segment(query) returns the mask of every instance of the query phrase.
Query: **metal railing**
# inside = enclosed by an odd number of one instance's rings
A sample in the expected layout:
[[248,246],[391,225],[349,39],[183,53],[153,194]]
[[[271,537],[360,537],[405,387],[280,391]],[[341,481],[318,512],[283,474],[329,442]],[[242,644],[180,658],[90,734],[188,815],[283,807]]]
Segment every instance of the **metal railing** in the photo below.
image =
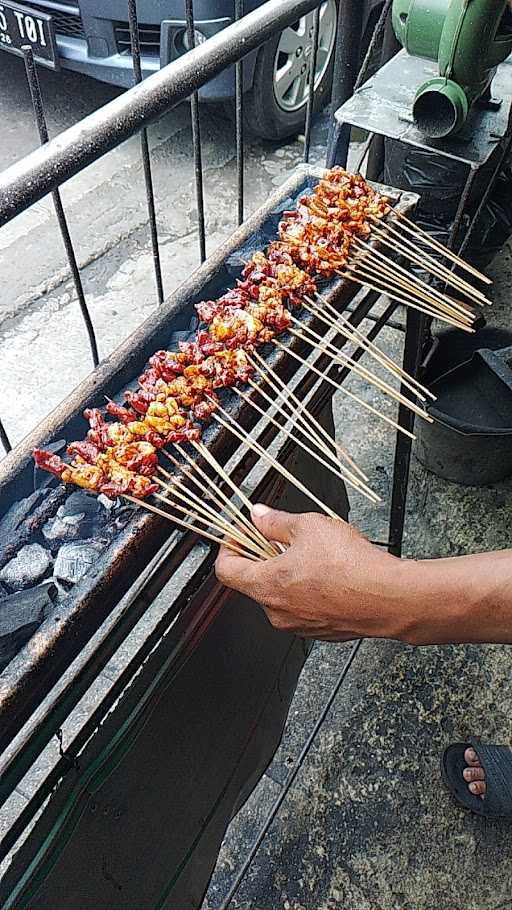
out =
[[[315,96],[315,81],[321,0],[272,0],[244,16],[243,0],[234,0],[234,22],[200,45],[194,48],[195,22],[193,0],[186,0],[186,23],[189,51],[148,78],[142,79],[141,58],[136,0],[127,0],[127,17],[131,37],[134,77],[134,87],[54,138],[49,140],[42,95],[32,48],[28,46],[23,49],[26,70],[41,146],[0,174],[0,226],[4,225],[51,192],[60,230],[90,346],[93,368],[99,364],[98,346],[95,329],[88,308],[77,257],[59,191],[62,184],[138,132],[141,137],[141,157],[143,166],[157,301],[160,305],[164,299],[164,283],[160,259],[158,230],[147,127],[188,98],[191,104],[192,136],[200,263],[206,260],[206,234],[200,116],[198,90],[223,70],[235,64],[235,132],[237,179],[237,221],[242,224],[245,209],[244,192],[245,147],[244,124],[243,58],[302,17],[315,10],[309,69],[309,86],[305,123],[304,161],[309,161]],[[7,453],[12,447],[0,413],[0,440]]]

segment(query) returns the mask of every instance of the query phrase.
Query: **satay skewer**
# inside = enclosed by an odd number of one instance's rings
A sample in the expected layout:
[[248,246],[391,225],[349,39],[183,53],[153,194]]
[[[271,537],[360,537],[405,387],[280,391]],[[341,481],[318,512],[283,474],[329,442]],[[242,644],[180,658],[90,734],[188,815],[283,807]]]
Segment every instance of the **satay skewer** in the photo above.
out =
[[[273,386],[268,377],[264,377],[269,385],[278,394],[278,402],[275,401],[262,389],[261,385],[257,384],[253,380],[249,380],[249,385],[273,407],[279,410],[292,424],[298,431],[307,436],[324,455],[354,483],[359,484],[363,481],[363,486],[366,487],[364,483],[367,479],[364,475],[361,477],[362,472],[356,473],[352,471],[341,462],[339,455],[336,451],[328,447],[311,425],[311,420],[307,419],[302,413],[297,413],[288,403],[289,413],[283,412],[279,402],[287,403],[282,399],[280,391],[277,387]],[[335,442],[332,438],[328,437],[331,445]],[[304,403],[300,403],[302,409],[305,409]],[[308,412],[309,419],[313,416]]]
[[409,233],[419,238],[419,241],[441,253],[456,265],[465,270],[472,275],[485,284],[492,285],[493,281],[435,238],[402,213],[397,210],[393,209],[394,216],[402,222],[401,227]]
[[[322,304],[322,308],[330,312],[336,321],[336,326],[342,325],[352,336],[351,340],[358,346],[362,347],[370,353],[373,352],[373,356],[377,359],[382,359],[388,364],[390,371],[394,371],[400,379],[404,378],[418,388],[421,393],[435,401],[436,397],[428,388],[424,386],[413,376],[406,371],[379,347],[371,341],[353,324],[345,313],[339,313],[329,300],[317,292],[317,296]],[[303,298],[310,302],[310,297]]]
[[146,501],[132,496],[128,494],[122,494],[122,498],[153,513],[165,518],[173,523],[210,541],[227,548],[238,555],[253,561],[262,561],[264,557],[258,557],[253,554],[243,550],[233,543],[228,539],[218,537],[205,530],[197,528],[192,524],[190,524],[158,507],[151,504]]
[[[177,470],[181,471],[185,478],[195,485],[200,492],[204,494],[206,483],[207,495],[217,505],[220,510],[228,513],[234,521],[240,524],[245,533],[253,539],[256,544],[263,547],[270,555],[276,555],[266,539],[228,496],[217,486],[212,478],[182,449],[181,453],[192,470],[188,471],[183,464],[167,450],[163,448],[163,452]],[[162,467],[164,474],[168,474]],[[237,495],[242,495],[240,490]]]
[[[359,258],[373,259],[374,255],[379,261],[378,265],[372,260],[372,268],[378,268],[385,271],[395,277],[397,272],[405,277],[415,285],[420,285],[426,295],[430,298],[435,298],[438,307],[451,314],[458,313],[473,320],[475,316],[467,307],[442,293],[415,274],[413,274],[395,261],[390,259],[382,251],[355,237],[353,243],[360,250]],[[387,240],[380,241],[394,249],[393,245]]]
[[403,305],[430,317],[443,321],[447,324],[460,329],[469,333],[474,333],[475,329],[470,326],[460,322],[429,307],[415,303],[411,300],[400,296],[389,286],[377,284],[378,278],[373,280],[349,271],[345,272],[337,270],[336,274],[345,279],[375,291]]
[[388,222],[379,223],[377,219],[371,218],[375,225],[371,232],[379,236],[386,234],[391,234],[398,239],[405,249],[400,248],[404,257],[409,258],[409,249],[413,252],[415,257],[413,261],[417,261],[417,256],[421,255],[421,261],[427,264],[427,269],[446,283],[460,290],[480,305],[493,305],[491,301],[480,291],[454,272],[425,252],[420,252],[415,244]]
[[342,472],[339,462],[337,469],[309,447],[306,443],[302,442],[295,434],[288,430],[273,417],[261,408],[245,393],[240,390],[236,390],[238,395],[257,412],[283,432],[300,447],[315,460],[322,465],[341,481],[348,484],[367,498],[367,499],[375,504],[381,501],[379,497],[375,494],[360,481],[355,482],[353,479],[349,478],[347,474]]
[[[368,370],[352,358],[337,349],[332,343],[327,341],[314,331],[299,320],[293,320],[301,327],[302,333],[290,327],[289,332],[307,343],[314,348],[328,355],[335,362],[344,367],[350,367],[351,371],[385,393],[388,397],[392,398],[429,422],[433,422],[433,418],[423,409],[407,398],[375,374]],[[312,337],[303,334],[305,331]]]
[[249,433],[241,433],[236,422],[226,410],[219,406],[218,410],[228,419],[224,420],[216,411],[212,416],[218,423],[230,432],[245,445],[252,450],[262,458],[272,467],[315,504],[328,516],[336,520],[341,520],[338,515],[310,491],[307,487],[257,443]]
[[[223,534],[227,534],[247,549],[261,556],[265,551],[251,539],[240,531],[238,527],[226,520],[220,515],[202,504],[198,497],[195,497],[196,501],[181,493],[175,485],[168,485],[155,476],[155,482],[170,493],[170,497],[160,494],[154,494],[157,498],[171,505],[175,508],[187,514],[195,513],[196,519],[207,527],[211,527]],[[189,508],[185,509],[173,500],[178,499],[188,504]]]
[[227,535],[235,542],[239,544],[249,551],[260,557],[265,555],[262,548],[256,548],[250,540],[242,538],[237,533],[235,528],[227,524],[212,520],[211,517],[204,517],[198,512],[197,508],[188,509],[169,497],[156,493],[155,498],[163,502],[167,505],[204,526],[223,535]]
[[[247,359],[257,370],[259,374],[291,411],[293,410],[290,401],[295,405],[296,409],[293,413],[303,422],[307,425],[310,420],[314,422],[315,431],[325,439],[328,445],[333,447],[339,457],[348,463],[354,472],[364,481],[368,481],[368,477],[348,454],[328,432],[313,416],[307,408],[306,400],[301,401],[295,394],[261,356],[255,349]],[[303,414],[305,410],[307,417]],[[253,384],[250,379],[249,384]]]
[[[203,443],[192,443],[193,446],[214,469],[219,476],[225,481],[235,494],[239,497],[249,510],[253,507],[243,492],[231,479]],[[225,501],[226,505],[231,504],[230,500],[219,487],[215,486],[212,480],[208,475],[186,451],[180,444],[174,444],[179,453],[188,463],[209,485],[214,486],[218,495]],[[249,532],[267,551],[269,555],[277,555],[271,543],[269,543],[263,535],[243,514],[241,510],[237,510]],[[166,450],[163,451],[169,455]]]
[[287,346],[275,339],[273,343],[278,347],[288,353],[305,366],[317,374],[323,380],[334,387],[338,391],[353,400],[367,410],[387,423],[396,430],[413,440],[417,439],[414,434],[386,415],[379,411],[363,399],[351,392],[346,388],[335,381]]
[[[357,338],[350,332],[345,330],[343,326],[320,307],[309,305],[309,298],[303,298],[303,305],[306,309],[322,321],[332,329],[341,334],[348,340],[355,344],[358,344]],[[394,377],[400,379],[401,383],[411,391],[421,400],[425,402],[426,398],[424,394],[420,392],[410,379],[399,375],[395,370],[391,368],[386,360],[374,354],[362,345],[359,345],[388,371],[392,373]]]

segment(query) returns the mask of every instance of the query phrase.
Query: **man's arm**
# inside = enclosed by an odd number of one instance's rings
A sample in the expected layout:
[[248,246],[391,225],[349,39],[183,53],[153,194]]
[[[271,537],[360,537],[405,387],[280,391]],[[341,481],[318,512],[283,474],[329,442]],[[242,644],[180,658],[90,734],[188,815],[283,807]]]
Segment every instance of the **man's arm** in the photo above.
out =
[[268,561],[257,563],[238,557],[222,548],[216,563],[217,576],[225,584],[250,596],[264,606],[271,622],[278,628],[308,637],[334,641],[363,637],[391,638],[417,645],[472,642],[512,643],[512,550],[446,559],[413,561],[398,559],[368,542],[360,533],[344,522],[331,520],[315,513],[295,515],[255,506],[252,520],[267,538],[286,544],[286,553]]

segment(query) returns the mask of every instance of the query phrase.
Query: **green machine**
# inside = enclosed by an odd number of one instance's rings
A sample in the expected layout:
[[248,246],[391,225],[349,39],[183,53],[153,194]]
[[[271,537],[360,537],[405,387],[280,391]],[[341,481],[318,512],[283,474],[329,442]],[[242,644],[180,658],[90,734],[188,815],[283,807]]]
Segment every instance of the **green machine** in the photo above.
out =
[[512,17],[507,0],[393,0],[393,25],[397,38],[411,56],[423,58],[438,63],[439,75],[429,79],[418,87],[414,100],[412,113],[416,125],[423,134],[433,139],[443,139],[458,132],[465,122],[471,107],[477,102],[491,102],[491,84],[497,68],[512,52]]

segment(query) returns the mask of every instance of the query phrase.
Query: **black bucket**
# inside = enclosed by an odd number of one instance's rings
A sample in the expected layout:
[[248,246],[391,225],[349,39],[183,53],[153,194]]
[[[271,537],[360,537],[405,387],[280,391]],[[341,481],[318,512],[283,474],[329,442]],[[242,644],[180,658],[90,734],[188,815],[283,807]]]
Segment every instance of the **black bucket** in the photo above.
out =
[[416,456],[426,469],[447,480],[466,485],[481,486],[501,481],[512,474],[512,334],[503,330],[485,329],[476,336],[462,341],[458,332],[448,332],[441,336],[428,364],[425,383],[438,398],[427,410],[435,420],[434,425],[420,420],[416,425]]

